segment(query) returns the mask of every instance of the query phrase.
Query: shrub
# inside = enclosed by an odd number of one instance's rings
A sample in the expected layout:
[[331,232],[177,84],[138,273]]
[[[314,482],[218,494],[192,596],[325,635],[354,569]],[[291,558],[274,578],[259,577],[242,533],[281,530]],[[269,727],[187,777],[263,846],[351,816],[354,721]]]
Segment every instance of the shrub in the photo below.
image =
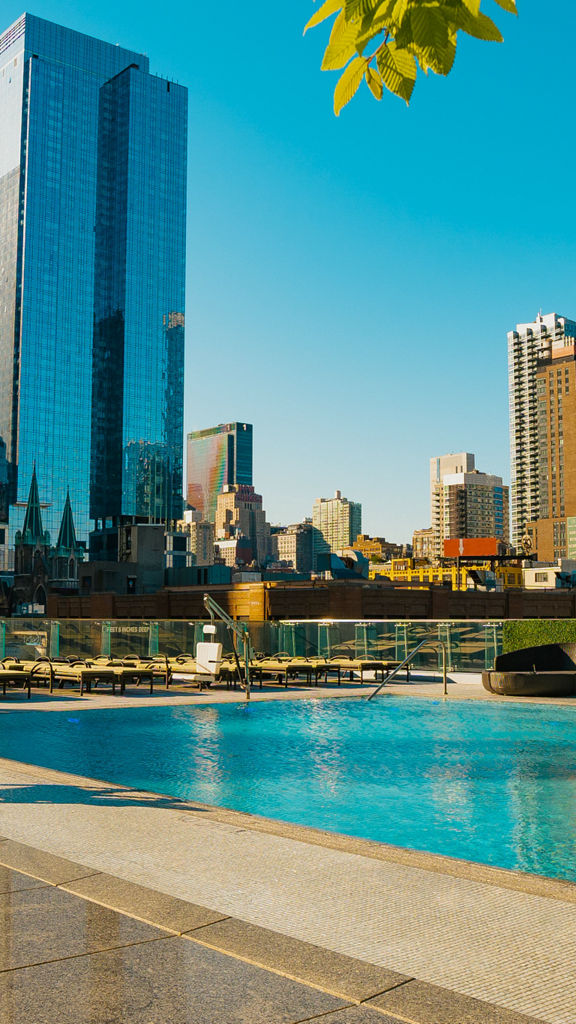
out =
[[503,653],[507,653],[521,648],[554,643],[576,642],[576,619],[545,620],[539,619],[528,619],[524,620],[513,620],[504,622],[502,635]]

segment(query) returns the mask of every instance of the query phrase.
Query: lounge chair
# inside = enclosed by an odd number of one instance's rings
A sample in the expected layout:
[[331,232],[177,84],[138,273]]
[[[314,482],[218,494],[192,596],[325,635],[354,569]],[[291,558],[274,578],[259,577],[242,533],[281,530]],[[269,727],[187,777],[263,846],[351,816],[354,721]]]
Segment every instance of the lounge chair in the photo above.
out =
[[55,683],[58,689],[64,689],[67,685],[79,689],[81,695],[92,692],[92,688],[102,684],[109,685],[114,695],[118,686],[120,694],[124,694],[125,684],[123,677],[112,666],[78,661],[73,663],[63,664],[52,664],[52,677],[50,683],[50,692],[53,692]]
[[27,690],[27,696],[30,700],[31,690],[31,671],[22,663],[7,663],[3,661],[0,667],[0,682],[2,686],[2,695],[6,696],[9,688],[16,689]]

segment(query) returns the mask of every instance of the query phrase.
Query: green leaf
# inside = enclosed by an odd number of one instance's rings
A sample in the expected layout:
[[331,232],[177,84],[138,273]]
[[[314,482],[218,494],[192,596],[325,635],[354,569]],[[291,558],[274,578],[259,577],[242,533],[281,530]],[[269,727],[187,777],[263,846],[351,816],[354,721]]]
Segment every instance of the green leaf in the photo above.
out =
[[[423,48],[442,49],[448,42],[448,27],[439,5],[420,5],[410,9],[410,25],[413,35],[413,42],[418,46]],[[462,16],[466,15],[465,10],[461,10]]]
[[468,34],[479,39],[489,41],[502,42],[503,38],[498,28],[492,20],[484,14],[480,13],[475,17],[470,14],[467,10],[462,9],[458,14],[457,25]]
[[304,35],[308,29],[314,27],[322,22],[342,8],[343,4],[343,0],[326,0],[322,5],[310,19],[304,29]]
[[380,6],[381,0],[345,0],[344,9],[345,16],[348,21],[354,20],[368,16],[374,13],[376,9]]
[[377,64],[384,84],[390,91],[404,99],[408,104],[416,81],[417,68],[414,56],[407,50],[398,47],[393,40],[381,48],[377,56]]
[[412,5],[412,0],[396,0],[390,14],[390,21],[392,26],[400,26]]
[[362,54],[369,43],[384,31],[388,23],[388,19],[376,16],[372,19],[364,19],[360,28],[357,33],[356,37],[355,46],[357,53]]
[[425,73],[430,70],[437,74],[445,76],[450,72],[453,66],[456,53],[456,43],[454,38],[450,37],[446,45],[442,48],[436,49],[429,47],[413,47],[413,51],[420,66]]
[[334,97],[334,111],[337,117],[341,110],[352,98],[358,89],[364,75],[366,65],[366,61],[360,57],[356,57],[346,68],[339,80],[335,88]]
[[510,13],[517,15],[517,11],[516,0],[494,0],[501,8]]
[[[460,30],[485,41],[502,41],[502,36],[495,23],[481,11],[482,0],[323,0],[318,0],[319,7],[307,25],[305,31],[336,14],[322,63],[322,70],[344,69],[335,91],[335,109],[337,114],[356,92],[363,77],[376,98],[381,99],[384,87],[409,102],[415,83],[418,66],[425,72],[447,75],[453,67],[456,52],[457,34]],[[517,0],[495,0],[500,9],[516,14]],[[368,69],[366,63],[376,56],[377,68]]]
[[333,26],[328,47],[325,52],[321,66],[322,70],[333,70],[343,68],[352,57],[356,55],[355,42],[358,27],[346,21],[343,11],[338,16]]
[[476,17],[480,11],[480,4],[481,0],[461,0],[462,4],[466,7],[472,16]]
[[380,75],[372,68],[368,67],[365,73],[365,80],[371,91],[377,100],[381,100],[383,95],[383,83]]

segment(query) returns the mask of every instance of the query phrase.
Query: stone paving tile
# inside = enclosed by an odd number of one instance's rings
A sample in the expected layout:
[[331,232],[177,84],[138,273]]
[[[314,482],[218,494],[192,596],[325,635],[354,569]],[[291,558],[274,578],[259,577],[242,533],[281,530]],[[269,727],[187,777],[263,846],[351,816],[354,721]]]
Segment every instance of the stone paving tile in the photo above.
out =
[[[344,1005],[343,1001],[177,937],[165,937],[159,941],[0,974],[0,1024],[158,1024],[290,1024],[319,1017]],[[366,1018],[366,1024],[383,1024],[383,1015],[369,1010],[375,1020]],[[340,1024],[353,1024],[344,1018]]]
[[0,895],[25,890],[43,888],[46,884],[39,880],[12,869],[0,866]]
[[504,1009],[436,986],[413,980],[398,988],[370,999],[367,1005],[379,1008],[417,1024],[538,1024],[535,1018]]
[[406,976],[321,948],[236,919],[228,919],[190,934],[190,938],[304,982],[314,985],[348,1000],[360,1002],[406,981]]
[[[91,864],[93,870],[107,871],[143,885],[150,884],[174,896],[323,947],[554,1024],[576,1024],[576,972],[565,968],[576,960],[576,905],[404,864],[381,861],[248,828],[204,814],[137,805],[93,806],[88,793],[85,800],[37,803],[1,804],[1,832]],[[1,784],[21,784],[24,775],[5,761],[0,763]],[[3,859],[4,842],[0,846],[0,863]],[[55,774],[46,777],[55,786]]]
[[51,887],[0,895],[0,972],[58,959],[135,943],[141,943],[164,937],[165,933],[144,923],[115,913]]
[[223,920],[223,915],[201,906],[180,900],[149,888],[126,881],[105,873],[100,873],[60,886],[60,888],[107,907],[178,934]]
[[12,840],[5,840],[0,846],[0,864],[27,873],[36,878],[55,885],[63,883],[95,873],[93,869],[66,859]]
[[[396,1017],[390,1017],[389,1015],[378,1012],[364,1005],[356,1007],[349,1007],[342,1010],[327,1014],[319,1019],[317,1024],[405,1024]],[[414,1024],[414,1022],[408,1021],[406,1024]]]

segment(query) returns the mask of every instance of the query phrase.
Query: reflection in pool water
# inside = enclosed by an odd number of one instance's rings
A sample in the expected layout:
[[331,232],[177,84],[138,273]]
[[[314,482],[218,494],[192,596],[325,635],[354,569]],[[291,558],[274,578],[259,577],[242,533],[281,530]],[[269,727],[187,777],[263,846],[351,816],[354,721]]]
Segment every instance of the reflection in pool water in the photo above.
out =
[[0,752],[2,756],[125,785],[385,842],[510,868],[576,880],[576,708],[549,706],[385,698],[370,703],[356,699],[268,702],[171,708],[159,707],[77,712],[73,718],[64,712],[17,712],[0,715]]

